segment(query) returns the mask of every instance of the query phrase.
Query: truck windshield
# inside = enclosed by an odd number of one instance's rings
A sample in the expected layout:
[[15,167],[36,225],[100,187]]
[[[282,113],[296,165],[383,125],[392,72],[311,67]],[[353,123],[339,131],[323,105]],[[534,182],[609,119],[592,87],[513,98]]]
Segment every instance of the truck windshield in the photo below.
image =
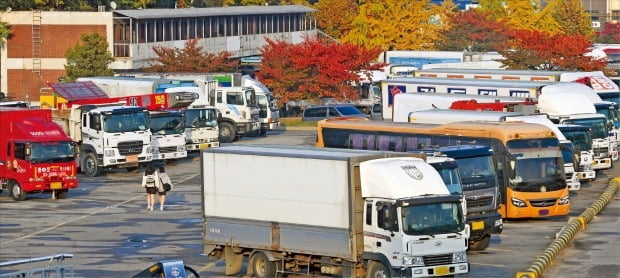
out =
[[269,108],[273,111],[278,111],[278,109],[275,98],[273,95],[274,94],[269,94],[267,95],[266,95],[268,103],[269,103]]
[[39,163],[62,162],[69,162],[75,160],[75,148],[73,142],[47,142],[43,143],[30,143],[30,154],[27,160],[33,163]]
[[145,131],[149,128],[148,120],[148,116],[146,112],[137,112],[133,113],[108,114],[104,115],[104,131],[112,133],[125,132]]
[[208,127],[217,127],[217,118],[215,109],[190,109],[185,111],[185,127],[197,128]]
[[245,95],[246,101],[248,107],[255,107],[257,106],[256,95],[254,90],[253,89],[249,89],[245,91]]
[[586,118],[584,119],[575,119],[567,120],[563,123],[572,124],[586,126],[591,128],[592,135],[591,133],[592,138],[597,139],[603,139],[608,137],[608,133],[606,125],[606,118]]
[[464,230],[464,225],[461,204],[456,202],[449,202],[444,203],[436,203],[408,206],[402,207],[402,223],[404,233],[408,235],[429,235],[449,233],[457,233]]
[[618,110],[616,109],[612,106],[605,106],[603,107],[596,107],[597,113],[601,114],[605,116],[608,122],[612,123],[614,127],[618,127],[620,126],[620,122],[618,114]]
[[573,162],[574,148],[572,144],[570,143],[561,143],[560,145],[561,147],[562,157],[565,164],[572,164]]
[[590,135],[590,132],[585,130],[577,130],[575,131],[562,131],[562,132],[567,139],[572,142],[575,148],[575,150],[579,152],[584,151],[588,151],[592,150],[592,139]]
[[495,187],[496,181],[496,173],[493,162],[492,156],[481,156],[475,157],[460,158],[457,160],[459,165],[461,177],[464,189],[469,190],[491,187]]
[[153,135],[165,135],[180,134],[184,132],[183,120],[181,114],[168,114],[170,115],[163,116],[151,117],[150,119],[151,131]]
[[257,100],[257,103],[260,110],[259,111],[259,117],[262,118],[266,118],[267,116],[267,111],[269,103],[268,104],[267,96],[265,95],[258,95],[256,96]]
[[454,167],[455,165],[451,167],[450,166],[446,167],[441,165],[434,164],[430,164],[435,168],[442,178],[448,189],[452,195],[462,195],[463,191],[459,174],[458,168]]

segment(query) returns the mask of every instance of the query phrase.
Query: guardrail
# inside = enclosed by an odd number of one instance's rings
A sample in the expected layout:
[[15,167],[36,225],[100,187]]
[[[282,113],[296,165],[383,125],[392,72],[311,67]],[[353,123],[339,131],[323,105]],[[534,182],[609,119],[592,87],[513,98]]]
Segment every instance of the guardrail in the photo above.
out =
[[620,185],[620,178],[615,178],[610,180],[606,189],[597,199],[593,204],[586,208],[584,212],[564,226],[555,239],[543,252],[539,254],[533,263],[523,272],[517,272],[516,278],[536,278],[540,277],[544,271],[559,252],[570,242],[577,232],[585,229],[587,224],[612,200]]
[[[32,268],[25,270],[13,271],[9,273],[0,273],[0,278],[20,278],[43,277],[54,277],[56,278],[73,277],[73,267],[63,263],[65,258],[72,258],[73,254],[58,254],[54,255],[27,259],[4,262],[0,262],[0,268],[15,266],[39,262],[48,261],[47,266]],[[57,264],[52,265],[55,261]]]

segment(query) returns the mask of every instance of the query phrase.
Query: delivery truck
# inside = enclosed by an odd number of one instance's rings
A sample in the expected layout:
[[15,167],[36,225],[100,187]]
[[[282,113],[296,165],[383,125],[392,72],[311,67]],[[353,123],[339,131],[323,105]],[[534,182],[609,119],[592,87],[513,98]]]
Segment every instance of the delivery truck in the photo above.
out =
[[[299,274],[350,277],[423,277],[462,274],[470,272],[467,257],[468,232],[459,195],[451,195],[437,171],[416,154],[318,148],[255,146],[229,146],[204,150],[201,154],[204,254],[226,260],[226,275],[238,274],[246,261],[248,274],[257,277],[273,277],[295,273]],[[274,179],[271,169],[278,169],[280,176]],[[244,175],[239,175],[238,169],[248,170]]]
[[0,137],[0,184],[0,192],[7,189],[10,196],[17,201],[22,201],[26,199],[26,195],[32,193],[52,193],[52,198],[66,198],[69,189],[78,187],[75,144],[57,124],[53,122],[50,110],[1,107],[0,112],[0,129],[3,133]]

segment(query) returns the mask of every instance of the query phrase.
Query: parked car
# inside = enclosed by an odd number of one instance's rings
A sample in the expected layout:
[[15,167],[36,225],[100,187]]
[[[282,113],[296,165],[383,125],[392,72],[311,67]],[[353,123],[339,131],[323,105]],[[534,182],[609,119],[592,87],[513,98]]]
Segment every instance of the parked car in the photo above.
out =
[[344,116],[349,117],[360,117],[369,118],[369,115],[364,113],[352,105],[326,105],[322,106],[315,106],[306,108],[302,116],[302,121],[317,121],[322,120],[327,118],[342,117]]

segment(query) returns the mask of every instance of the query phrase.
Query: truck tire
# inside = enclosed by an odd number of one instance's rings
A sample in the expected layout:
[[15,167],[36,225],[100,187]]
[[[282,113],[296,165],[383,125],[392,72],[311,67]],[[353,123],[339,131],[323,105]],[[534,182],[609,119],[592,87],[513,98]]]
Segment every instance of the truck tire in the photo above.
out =
[[481,251],[487,248],[490,244],[491,236],[489,235],[485,235],[482,239],[475,241],[470,240],[469,245],[469,250],[474,251]]
[[9,184],[9,192],[12,197],[15,201],[24,201],[26,198],[26,194],[21,187],[16,181],[10,181]]
[[236,131],[235,127],[231,124],[227,122],[223,122],[219,124],[219,139],[221,143],[232,143],[236,136]]
[[373,261],[369,263],[369,267],[366,278],[387,278],[391,277],[390,272],[386,266],[381,262],[375,261]]
[[91,177],[95,177],[101,175],[101,167],[98,166],[97,161],[96,155],[90,152],[85,154],[85,156],[83,160],[82,167],[83,171],[87,176]]
[[258,137],[260,134],[260,130],[256,130],[252,131],[245,133],[246,136],[251,137]]
[[260,130],[260,134],[258,135],[262,136],[265,136],[267,132],[267,129],[262,128]]
[[127,167],[126,169],[128,173],[136,173],[139,168],[140,167]]
[[53,193],[54,194],[56,194],[56,199],[66,199],[68,195],[68,189],[63,189],[65,190],[58,190]]
[[269,261],[267,255],[262,252],[257,252],[253,257],[251,261],[252,262],[252,266],[254,277],[263,278],[276,277],[277,266],[276,262]]

